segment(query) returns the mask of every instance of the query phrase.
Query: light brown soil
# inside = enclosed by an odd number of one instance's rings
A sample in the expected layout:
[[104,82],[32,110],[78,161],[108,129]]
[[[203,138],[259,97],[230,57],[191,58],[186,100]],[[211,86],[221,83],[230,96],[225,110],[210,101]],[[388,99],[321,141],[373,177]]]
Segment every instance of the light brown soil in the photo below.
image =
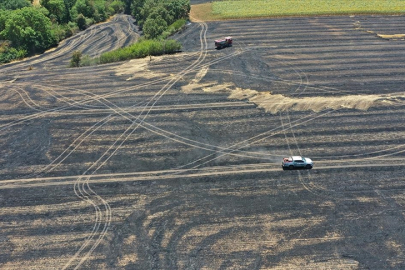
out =
[[219,19],[219,17],[212,14],[212,3],[210,2],[206,3],[191,5],[190,16],[191,21],[214,21]]

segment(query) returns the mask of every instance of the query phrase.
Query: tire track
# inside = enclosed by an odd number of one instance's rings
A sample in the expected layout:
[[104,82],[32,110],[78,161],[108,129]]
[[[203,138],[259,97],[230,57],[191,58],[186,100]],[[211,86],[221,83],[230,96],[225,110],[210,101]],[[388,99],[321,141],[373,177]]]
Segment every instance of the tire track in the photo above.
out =
[[[76,101],[73,103],[75,104],[77,103],[81,105],[86,104],[108,98],[116,95],[121,94],[138,89],[143,87],[157,84],[162,82],[169,81],[169,78],[161,78],[154,81],[145,83],[129,88],[125,88],[118,90],[114,92],[101,95],[96,95],[95,98],[91,98],[80,102]],[[41,113],[31,115],[23,117],[22,116],[20,120],[16,120],[4,125],[0,125],[0,132],[5,129],[18,124],[43,116],[46,114],[50,114],[71,108],[71,106],[62,106],[64,107],[47,110]],[[236,52],[236,53],[225,56],[212,61],[206,64],[202,65],[196,65],[191,68],[190,72],[195,70],[200,67],[207,67],[211,65],[215,64],[234,56],[235,56],[240,54],[244,52]]]
[[[246,145],[244,145],[238,148],[232,148],[235,146],[249,142],[248,145],[250,145],[257,142],[262,140],[268,137],[261,138],[251,143],[249,141],[256,138],[273,131],[277,130],[279,126],[261,134],[245,140],[239,143],[233,145],[225,149],[230,151],[228,152],[232,153],[244,147],[246,147]],[[292,68],[294,71],[298,76],[300,80],[296,89],[295,88],[295,92],[299,91],[299,90],[303,84],[303,79],[299,72],[296,69]],[[202,161],[205,159],[212,157],[212,154],[211,154],[182,166],[178,167],[179,168],[183,168],[189,165]],[[215,160],[227,154],[227,153],[223,153],[217,157],[209,159],[209,160],[204,162],[199,165],[196,165],[191,168],[196,168],[202,165]],[[306,75],[304,74],[305,79],[306,77],[306,83],[304,88],[302,92],[306,91],[306,87],[308,84],[308,79]],[[281,132],[285,132],[285,129],[283,124],[281,127]],[[292,129],[293,127],[290,122],[290,127],[287,129]],[[313,119],[317,118],[317,116],[316,115]],[[270,135],[273,136],[278,133]],[[317,115],[318,113],[314,114]],[[307,122],[308,120],[304,121]],[[311,116],[313,115],[312,113]]]
[[[186,143],[188,144],[185,145],[196,146],[194,143],[194,145]],[[203,149],[207,150],[211,150],[212,149],[202,148]],[[171,138],[166,135],[164,135],[162,136],[165,136],[167,138]],[[198,144],[200,142],[195,142],[195,141],[193,142]],[[246,155],[238,155],[241,156],[248,156]],[[187,141],[187,138],[183,138],[181,139],[186,139]],[[211,147],[212,147],[212,145],[208,145]],[[180,142],[177,140],[176,140],[176,141]],[[306,85],[308,85],[307,83]],[[159,134],[158,132],[157,134]],[[177,136],[176,134],[175,136]],[[233,154],[232,152],[231,154]],[[252,157],[251,155],[250,157]],[[152,127],[153,129],[153,126]]]
[[[88,246],[83,248],[80,254],[74,262],[69,267],[70,269],[74,267],[83,261],[82,266],[88,259],[92,257],[92,254],[97,247],[97,245],[92,252],[91,249],[96,242],[102,231],[106,225],[105,221],[108,220],[108,213],[113,214],[111,209],[106,208],[105,202],[103,202],[101,197],[99,198],[90,190],[91,186],[90,184],[97,183],[107,183],[108,181],[112,182],[137,181],[157,181],[161,180],[163,182],[157,182],[160,184],[165,184],[164,180],[171,179],[176,182],[180,179],[184,179],[185,182],[190,181],[195,174],[201,173],[201,175],[215,175],[215,181],[220,180],[218,181],[224,180],[221,178],[235,178],[231,181],[237,180],[236,181],[240,180],[240,175],[236,174],[238,169],[242,170],[248,174],[246,176],[247,178],[249,173],[259,172],[264,174],[264,172],[272,172],[270,178],[279,176],[281,177],[282,172],[279,173],[280,168],[271,163],[263,164],[252,164],[247,168],[247,164],[236,166],[230,169],[220,168],[217,167],[215,172],[208,167],[204,167],[202,162],[206,160],[213,157],[209,157],[204,160],[198,161],[186,167],[190,167],[193,165],[197,165],[201,167],[201,169],[185,169],[181,171],[160,171],[155,174],[148,172],[143,172],[143,174],[136,174],[136,178],[128,179],[131,177],[125,178],[128,176],[121,176],[125,174],[116,175],[118,174],[109,174],[105,178],[101,179],[97,171],[94,175],[88,176],[77,176],[73,178],[72,177],[61,180],[45,180],[45,178],[40,178],[44,183],[40,183],[40,179],[36,179],[31,182],[28,178],[26,182],[28,186],[24,186],[24,182],[21,181],[20,183],[15,182],[14,188],[19,184],[19,188],[23,189],[35,184],[39,187],[42,185],[67,185],[74,185],[76,181],[80,178],[77,186],[74,186],[74,189],[78,197],[82,198],[86,205],[88,204],[95,209],[95,213],[94,217],[95,221],[92,228],[96,233],[92,239],[90,234],[85,240],[90,241]],[[97,130],[93,131],[94,128],[100,130],[101,126],[108,125],[112,121],[104,124],[103,117],[110,117],[110,119],[132,119],[129,123],[135,122],[135,125],[139,125],[140,128],[148,127],[150,130],[147,131],[151,133],[155,131],[158,133],[163,134],[166,136],[172,137],[177,140],[185,142],[190,143],[190,146],[198,144],[200,142],[185,141],[187,138],[180,136],[179,138],[174,136],[178,134],[171,135],[170,130],[158,129],[153,125],[149,126],[147,124],[150,119],[146,118],[142,119],[148,109],[152,110],[150,112],[157,110],[159,106],[158,106],[156,102],[156,105],[149,104],[145,102],[142,102],[140,107],[133,107],[134,111],[130,108],[121,106],[118,102],[114,103],[115,100],[107,100],[99,99],[95,102],[100,102],[96,104],[88,103],[86,104],[90,105],[94,105],[101,106],[100,108],[105,108],[105,110],[90,109],[86,106],[80,105],[85,109],[81,110],[78,110],[78,107],[74,107],[70,113],[83,113],[83,114],[92,112],[97,115],[95,119],[90,121],[92,121],[90,125],[94,123],[94,125],[90,127],[78,137],[75,135],[75,140],[72,144],[72,146],[70,146],[64,150],[64,154],[62,153],[60,158],[55,160],[54,164],[58,163],[68,153],[76,150],[71,150],[79,145],[81,140],[89,140],[90,137],[85,138],[87,135],[92,136],[88,133],[97,132]],[[280,128],[275,131],[279,133],[278,134],[284,133],[284,136],[288,136],[288,149],[298,149],[297,152],[305,151],[305,146],[301,141],[297,141],[299,135],[302,130],[298,128],[297,123],[291,120],[295,115],[289,111],[285,113],[280,113],[280,125],[277,124],[274,126]],[[388,161],[383,162],[385,163],[371,164],[366,164],[367,159],[360,164],[355,163],[346,165],[344,160],[340,161],[342,163],[335,164],[335,160],[324,160],[321,165],[315,169],[325,174],[333,173],[339,171],[344,177],[344,171],[348,168],[357,168],[354,172],[359,173],[364,170],[365,171],[370,168],[375,167],[379,169],[374,169],[377,173],[381,170],[382,172],[386,170],[382,167],[396,168],[390,164],[386,164]],[[166,235],[165,230],[166,230],[165,226],[166,224],[165,221],[167,216],[165,212],[161,212],[163,216],[158,219],[153,220],[156,224],[156,231],[149,230],[150,233],[153,233],[153,237],[146,239],[152,243],[148,243],[144,245],[153,244],[157,249],[162,248],[162,254],[153,254],[153,257],[150,258],[151,265],[157,268],[160,266],[159,261],[153,261],[159,259],[159,255],[165,255],[168,249],[161,240],[161,236],[164,235],[169,237],[174,235],[178,233],[178,231],[172,232],[174,231],[169,228]],[[179,264],[184,262],[180,260],[189,254],[184,254],[184,251],[179,248],[183,242],[180,242],[182,238],[181,234],[173,243],[173,248],[168,251],[170,254],[169,260],[178,264],[170,264],[178,266]],[[237,145],[232,148],[224,148],[222,153],[228,152],[226,153],[229,155],[236,154],[245,152],[242,150],[250,150],[248,149],[242,148],[246,146],[241,144],[242,145]],[[322,191],[318,191],[318,188],[311,183],[309,176],[308,177],[308,182],[305,174],[299,172],[300,176],[302,176],[301,180],[305,183],[304,184],[316,193],[320,192],[322,196],[323,195]],[[305,85],[306,89],[305,91],[302,90],[304,85],[300,86],[296,80],[292,79],[291,81],[295,83],[290,85],[297,87],[295,90],[297,95],[303,93],[300,95],[306,95],[311,86]],[[400,152],[404,149],[397,146],[393,146],[388,149],[380,150],[373,151],[373,153],[380,155],[381,154],[391,154],[391,152],[396,151]],[[19,91],[20,96],[28,106],[30,105],[35,107],[29,99],[30,99],[29,93],[27,96],[23,91]],[[189,258],[189,264],[181,264],[182,265],[195,266],[199,266],[196,264],[201,262],[197,258],[191,257]],[[193,251],[191,255],[195,255],[197,254],[202,255],[206,251],[201,250],[197,247],[191,251]],[[263,137],[269,136],[274,136],[270,133],[262,134],[262,137],[258,137],[247,142],[250,143],[254,143],[255,139],[260,141]],[[209,246],[209,241],[203,242],[200,237],[195,243],[199,247],[201,243],[205,243],[205,247]],[[62,100],[71,102],[69,92],[62,92],[61,94],[62,96],[66,95],[66,98]],[[11,183],[3,183],[0,189],[11,188]],[[324,134],[329,135],[332,129],[325,130],[321,129],[320,134]],[[343,191],[339,189],[337,192],[338,194],[342,194],[347,197],[346,190]],[[348,194],[353,194],[350,192],[367,192],[367,190],[354,190],[356,191],[350,190]],[[90,93],[89,96],[83,95],[82,99],[89,99],[93,97]],[[349,161],[351,156],[355,161],[357,156],[347,155],[347,161]],[[225,253],[220,255],[221,259],[227,256],[230,253]],[[400,161],[398,162],[404,161],[399,158],[397,159],[393,159],[388,162],[393,162],[393,160]],[[327,254],[325,255],[321,254],[321,256],[327,256],[327,259],[334,255]],[[350,236],[344,235],[341,239],[348,239]],[[332,116],[336,118],[340,117],[340,113]],[[225,263],[220,266],[226,269],[227,265]],[[165,106],[164,104],[160,107],[166,109],[170,106]],[[91,250],[90,256],[86,257],[84,256]],[[283,243],[278,243],[276,247],[283,246]],[[363,185],[363,181],[366,185],[368,183],[363,179],[362,183],[359,185]],[[141,112],[139,111],[146,106],[145,111]],[[303,74],[300,74],[302,79],[305,80]],[[401,171],[401,169],[396,169],[396,173]],[[267,265],[267,266],[271,265],[267,261],[268,264],[263,264],[263,266]],[[255,156],[255,152],[249,152],[254,156]],[[142,221],[137,224],[142,226]],[[267,260],[264,255],[262,260]],[[303,120],[307,120],[311,117],[307,116],[308,117]],[[342,151],[342,155],[348,152]],[[172,216],[169,216],[167,220],[170,220]],[[155,224],[153,224],[151,228],[155,228]],[[231,192],[231,189],[228,185],[229,192]],[[137,253],[138,257],[143,254]],[[314,125],[318,128],[320,124]],[[244,180],[242,176],[241,185]],[[273,264],[275,267],[281,265]],[[237,76],[242,76],[240,72]],[[111,154],[112,152],[111,150],[107,155]],[[149,215],[146,211],[144,215]],[[208,144],[206,145],[215,146],[212,144]],[[264,180],[259,178],[258,180],[262,181]],[[109,199],[104,201],[108,203]],[[63,111],[60,111],[59,114],[63,113]],[[137,118],[138,115],[141,115],[141,117]],[[212,153],[221,153],[217,151],[215,152]],[[316,114],[312,114],[312,116],[316,116]],[[229,177],[221,177],[227,175]],[[132,266],[136,268],[134,263]],[[294,183],[294,188],[297,183]],[[326,124],[329,122],[325,120]],[[234,151],[236,147],[238,150]],[[304,189],[298,188],[302,191]],[[198,225],[196,222],[196,229]],[[157,98],[152,101],[153,103]],[[118,132],[121,133],[122,129]],[[292,72],[289,69],[288,72]],[[98,99],[95,96],[94,99]],[[399,112],[403,112],[400,109]],[[324,113],[324,111],[318,114]],[[384,178],[384,181],[388,180]],[[308,197],[314,197],[313,195]],[[180,213],[181,211],[184,209],[180,209]],[[178,227],[178,222],[177,225],[176,230]],[[192,223],[191,226],[195,226]],[[143,226],[149,226],[148,224]],[[297,237],[294,234],[293,237]],[[114,265],[114,266],[118,267],[118,265]],[[130,265],[126,267],[132,267]],[[224,182],[224,184],[229,184],[227,183]],[[291,76],[293,74],[288,74]],[[113,103],[116,107],[112,105]],[[360,114],[356,116],[359,117]],[[96,191],[100,192],[101,191],[95,190]],[[269,210],[272,212],[272,209]],[[352,216],[359,217],[354,215]],[[173,250],[174,252],[169,251]],[[233,255],[236,255],[234,252]],[[148,98],[151,96],[147,96]],[[322,119],[322,123],[324,122]],[[361,155],[360,153],[357,155]],[[244,167],[246,167],[244,171]],[[294,241],[294,239],[290,241]],[[127,112],[128,114],[124,113]],[[357,169],[362,168],[364,169]],[[236,254],[241,255],[243,254]],[[300,67],[300,65],[297,66]],[[172,100],[169,101],[172,102]],[[240,223],[237,224],[240,225]],[[139,239],[136,240],[139,241]],[[276,243],[273,244],[276,245]]]
[[[101,174],[90,175],[91,183],[96,184],[119,183],[126,182],[149,181],[160,181],[186,179],[211,176],[224,176],[271,172],[278,173],[282,173],[279,164],[269,163],[258,164],[255,163],[231,166],[204,167],[200,169],[167,170],[159,171],[151,171],[135,173],[123,173]],[[7,189],[18,189],[41,188],[53,186],[70,186],[75,184],[77,179],[83,176],[64,176],[40,178],[5,180],[1,181],[0,186],[0,190]],[[351,169],[368,168],[398,168],[399,166],[391,162],[383,163],[371,163],[359,164],[350,163],[338,165],[332,160],[325,160],[324,164],[316,167],[315,171]],[[399,158],[394,161],[404,162],[405,158]],[[391,187],[395,190],[403,190],[404,188]],[[333,193],[342,194],[345,192],[333,191]],[[356,190],[352,192],[360,192],[362,191]]]
[[[217,152],[216,148],[222,148],[211,144],[200,143],[200,142],[176,135],[176,134],[165,131],[145,122],[144,123],[140,122],[142,127],[146,128],[146,129],[164,137],[183,144],[206,150],[211,151]],[[36,173],[38,176],[39,172],[40,174],[47,173],[55,169],[62,162],[86,139],[91,135],[98,129],[103,125],[111,120],[105,121],[102,120],[99,126],[97,122],[93,127],[97,126],[96,130],[90,131],[88,130],[78,137],[83,139],[79,141],[75,140],[61,155],[66,153],[65,157],[59,156],[54,160],[44,169]],[[132,121],[133,116],[130,114],[131,118],[124,115],[104,102],[100,101],[99,97],[93,94],[98,101],[107,107],[112,109],[117,115],[120,115],[128,120]],[[262,155],[262,153],[241,151],[242,154],[236,153],[230,153],[233,155],[248,157],[253,157],[257,158],[257,154]],[[118,107],[114,104],[103,98],[106,102],[110,103],[117,108],[122,111],[122,109]],[[79,103],[74,100],[73,103],[67,102],[72,106],[74,106],[74,103]],[[93,93],[88,92],[90,94],[83,93],[88,96]],[[51,168],[49,168],[49,165],[55,165]],[[60,157],[60,161],[56,163],[56,162]],[[125,110],[124,113],[128,113]]]
[[[135,125],[134,121],[119,137],[99,159],[89,167],[83,175],[85,179],[83,182],[81,178],[77,179],[74,190],[77,196],[81,199],[88,202],[90,200],[94,207],[96,212],[96,218],[95,225],[89,237],[76,253],[63,268],[64,270],[71,265],[74,260],[79,260],[75,268],[76,269],[82,265],[88,258],[104,237],[110,225],[111,219],[111,209],[108,203],[104,200],[95,192],[90,188],[89,183],[90,177],[86,177],[86,175],[93,175],[115,154],[122,145],[135,131],[140,125]],[[196,61],[176,75],[176,77],[171,80],[149,100],[137,118],[138,120],[142,117],[141,122],[147,117],[151,110],[151,109],[164,94],[179,80],[186,74],[191,71],[191,69],[204,60],[207,54],[207,47],[206,34],[208,26],[204,23],[201,23],[201,30],[200,34],[201,46],[201,53],[199,57]],[[95,235],[97,233],[101,223],[101,219],[97,219],[100,215],[100,210],[92,200],[93,196],[103,203],[105,212],[104,226],[98,238],[88,251],[80,259],[80,255],[85,248],[89,246]],[[86,190],[86,186],[91,193],[91,196]],[[146,110],[148,104],[152,105]]]
[[[297,87],[292,96],[299,96],[306,91],[307,87],[309,84],[309,80],[307,75],[301,69],[291,68],[299,75],[300,81],[299,86]],[[292,140],[300,156],[303,156],[293,129],[289,113],[289,112],[288,108],[286,111],[286,115],[288,123],[289,128],[288,129],[292,136]],[[318,192],[307,185],[300,171],[297,171],[299,181],[304,188],[309,192],[317,196],[319,196]],[[286,128],[283,128],[285,138],[288,148],[291,157],[295,155],[290,145],[289,138],[286,132]],[[284,127],[284,125],[282,115],[280,111],[280,120],[283,127]],[[310,181],[311,175],[309,171],[308,172],[308,181]],[[305,87],[300,91],[301,87],[304,83]],[[303,78],[303,77],[305,78],[305,84]],[[302,77],[301,75],[302,73],[303,75]]]
[[[125,19],[125,21],[128,25],[127,32],[123,33],[126,37],[119,38],[112,44],[116,44],[111,48],[116,48],[120,46],[121,41],[127,38],[131,28],[131,24],[126,16],[120,15],[116,15],[114,20],[96,25],[94,25],[82,32],[80,32],[72,37],[61,42],[59,46],[55,49],[44,53],[43,55],[37,56],[33,58],[29,58],[19,63],[14,63],[6,65],[3,69],[4,72],[8,72],[14,70],[24,68],[30,66],[52,61],[60,58],[65,57],[70,54],[75,50],[84,50],[87,48],[93,47],[100,40],[105,39],[106,41],[111,39],[110,35],[104,34],[101,38],[97,35],[96,40],[92,39],[99,30],[105,31],[109,29],[117,30],[117,25],[121,24],[123,19]],[[136,31],[135,26],[133,26],[134,34]],[[137,33],[135,37],[140,37]],[[113,31],[114,35],[116,34],[115,31]],[[108,42],[103,43],[108,45]]]
[[[27,106],[33,110],[40,112],[42,112],[44,108],[33,101],[28,93],[23,89],[19,87],[15,86],[8,88],[15,92],[20,96],[22,100]],[[24,99],[24,94],[27,97],[25,98]],[[32,103],[33,105],[29,104]]]

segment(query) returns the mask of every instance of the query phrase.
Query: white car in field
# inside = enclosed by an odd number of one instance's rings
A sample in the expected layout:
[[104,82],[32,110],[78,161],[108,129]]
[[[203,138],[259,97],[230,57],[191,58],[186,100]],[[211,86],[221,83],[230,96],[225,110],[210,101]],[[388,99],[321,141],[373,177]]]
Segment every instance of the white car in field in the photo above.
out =
[[293,156],[289,157],[283,158],[282,165],[283,170],[287,170],[287,169],[291,170],[300,168],[305,169],[312,169],[313,165],[313,161],[309,158],[308,158],[301,156]]

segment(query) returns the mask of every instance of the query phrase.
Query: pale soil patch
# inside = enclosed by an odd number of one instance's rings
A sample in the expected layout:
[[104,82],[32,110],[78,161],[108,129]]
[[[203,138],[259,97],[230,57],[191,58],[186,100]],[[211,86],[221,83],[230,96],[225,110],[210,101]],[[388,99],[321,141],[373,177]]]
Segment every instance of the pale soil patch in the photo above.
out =
[[356,21],[354,24],[354,28],[357,30],[363,31],[370,34],[375,34],[376,36],[381,38],[384,39],[390,40],[390,39],[394,40],[401,39],[405,39],[405,34],[381,34],[377,33],[374,31],[369,30],[362,28],[360,21]]
[[194,91],[202,91],[210,93],[225,92],[230,93],[228,99],[245,100],[254,103],[259,107],[270,113],[275,114],[281,111],[293,110],[294,111],[311,111],[318,112],[327,109],[331,109],[336,110],[344,108],[362,110],[368,110],[370,107],[379,105],[384,106],[390,105],[396,103],[404,103],[405,95],[391,96],[383,95],[349,95],[334,97],[309,97],[301,98],[289,97],[278,94],[275,95],[270,92],[260,92],[256,90],[239,88],[231,83],[219,84],[215,82],[200,83],[209,71],[208,67],[200,70],[189,84],[181,87],[182,92],[186,93],[190,93]]
[[255,90],[237,88],[231,92],[230,99],[247,100],[256,104],[259,108],[263,108],[267,112],[275,114],[281,111],[293,110],[294,111],[311,111],[318,112],[327,109],[331,109],[335,110],[344,108],[362,110],[368,110],[371,106],[382,105],[386,105],[398,102],[397,97],[393,97],[377,95],[350,95],[335,97],[311,97],[299,98],[287,97],[279,94],[274,95],[269,92],[259,92]]
[[284,96],[280,94],[275,95],[270,92],[261,92],[250,89],[244,89],[236,87],[230,83],[224,84],[217,84],[214,82],[199,84],[195,78],[189,85],[182,87],[182,91],[186,93],[197,90],[202,90],[209,93],[224,92],[230,92],[229,99],[244,100],[254,103],[260,108],[262,108],[267,112],[274,114],[276,114],[281,111],[293,110],[294,111],[311,111],[318,112],[327,109],[331,109],[336,110],[344,108],[360,110],[367,110],[373,106],[385,106],[397,103],[402,103],[405,97],[405,96],[366,95],[349,95],[334,97],[313,97],[297,98]]
[[159,77],[167,76],[172,74],[165,73],[153,71],[150,70],[151,65],[157,64],[165,60],[170,59],[172,60],[178,58],[183,58],[193,54],[181,53],[183,54],[171,55],[167,55],[147,57],[145,58],[133,59],[117,67],[115,70],[117,76],[130,75],[130,77],[126,80],[132,80],[138,78],[144,78],[149,79]]
[[405,34],[395,34],[391,35],[377,34],[378,37],[385,39],[403,39],[405,38]]
[[209,3],[199,4],[195,5],[191,5],[190,16],[191,21],[195,22],[198,21],[211,21],[220,20],[220,17],[213,14],[212,13],[212,4],[211,2]]
[[[259,93],[248,100],[256,104],[257,104],[259,108],[263,108],[266,112],[270,112],[274,114],[278,113],[280,111],[294,110],[295,111],[311,111],[318,112],[327,109],[335,109],[348,108],[362,110],[366,110],[372,106],[376,101],[380,99],[380,96],[376,95],[371,95],[367,96],[363,95],[352,95],[337,97],[314,97],[302,98],[302,99],[286,97],[282,95],[273,95],[270,93]],[[245,99],[241,96],[237,98],[238,94],[242,90],[238,90],[234,93],[234,98],[239,99]]]
[[360,202],[363,203],[369,203],[377,201],[373,198],[372,198],[365,196],[360,196],[356,199]]
[[192,81],[193,83],[197,83],[201,81],[202,77],[203,79],[207,73],[209,69],[210,68],[207,67],[200,69],[198,73],[197,73],[195,77]]
[[225,90],[223,89],[229,89],[227,88],[233,85],[229,83],[227,84],[217,85],[213,85],[206,87],[203,88],[203,91],[208,92],[220,92]]
[[127,266],[127,265],[136,263],[137,259],[138,261],[137,254],[135,252],[134,253],[128,254],[123,255],[122,257],[118,259],[118,266],[123,267]]
[[224,91],[222,92],[231,91],[232,83],[222,84],[218,84],[217,82],[213,82],[201,83],[200,82],[206,75],[210,68],[206,67],[199,70],[194,79],[187,85],[181,87],[182,92],[186,93],[190,93],[196,90],[202,89],[205,92],[217,92]]
[[232,83],[223,84],[219,84],[215,82],[201,83],[203,84],[192,82],[190,84],[181,87],[182,92],[186,93],[190,93],[194,91],[202,90],[205,92],[211,93],[220,92],[227,92],[232,91],[231,87],[234,87]]
[[128,80],[132,80],[138,78],[143,78],[150,79],[160,77],[168,75],[166,74],[157,72],[153,72],[149,69],[149,65],[150,59],[148,58],[143,58],[141,59],[134,59],[117,67],[116,70],[116,75],[120,76],[125,75],[129,75],[130,77],[126,79]]
[[[395,240],[389,240],[385,242],[386,248],[392,252],[394,252],[398,258],[403,258],[404,253],[403,250],[403,245]],[[393,260],[388,263],[394,268],[397,268],[401,266],[401,262],[395,261],[397,260]]]

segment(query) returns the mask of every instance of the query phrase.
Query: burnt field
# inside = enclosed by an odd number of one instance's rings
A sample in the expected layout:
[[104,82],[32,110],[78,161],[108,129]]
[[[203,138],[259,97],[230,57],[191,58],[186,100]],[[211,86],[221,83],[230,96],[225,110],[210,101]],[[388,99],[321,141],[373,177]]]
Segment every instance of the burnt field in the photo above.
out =
[[[83,38],[73,38],[54,51],[39,57],[0,67],[0,269],[400,269],[405,267],[404,247],[405,99],[405,41],[393,37],[384,39],[377,35],[405,34],[404,16],[357,16],[271,19],[201,23],[193,23],[174,37],[184,44],[183,53],[84,68],[67,69],[71,53],[78,48],[94,56],[138,38],[128,17],[123,16],[82,33]],[[280,167],[282,156],[306,155],[314,160],[314,170],[283,171]],[[231,35],[235,41],[232,47],[216,51],[213,40]]]

